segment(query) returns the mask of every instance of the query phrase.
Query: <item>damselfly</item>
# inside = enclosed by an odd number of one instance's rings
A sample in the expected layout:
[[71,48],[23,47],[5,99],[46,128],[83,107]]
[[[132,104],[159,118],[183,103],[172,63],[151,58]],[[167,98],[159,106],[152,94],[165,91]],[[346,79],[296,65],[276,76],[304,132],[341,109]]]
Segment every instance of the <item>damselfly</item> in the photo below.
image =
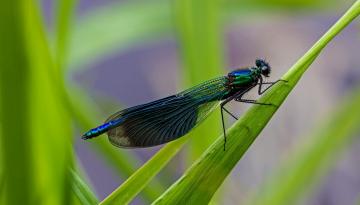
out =
[[[272,67],[264,60],[258,58],[255,62],[255,66],[237,69],[223,76],[212,79],[174,95],[148,103],[132,107],[119,111],[108,118],[104,124],[88,131],[81,137],[84,139],[89,139],[100,135],[106,132],[111,143],[117,147],[134,148],[155,146],[169,142],[183,136],[204,120],[216,107],[220,105],[221,111],[221,117],[225,142],[224,147],[225,149],[226,137],[224,118],[224,112],[237,119],[232,113],[227,110],[224,106],[231,101],[264,105],[272,105],[267,103],[261,103],[254,100],[242,99],[243,95],[253,88],[258,85],[258,94],[260,95],[276,83],[283,80],[278,80],[274,82],[263,82],[263,76],[268,78]],[[261,89],[264,84],[270,84],[266,89]]]

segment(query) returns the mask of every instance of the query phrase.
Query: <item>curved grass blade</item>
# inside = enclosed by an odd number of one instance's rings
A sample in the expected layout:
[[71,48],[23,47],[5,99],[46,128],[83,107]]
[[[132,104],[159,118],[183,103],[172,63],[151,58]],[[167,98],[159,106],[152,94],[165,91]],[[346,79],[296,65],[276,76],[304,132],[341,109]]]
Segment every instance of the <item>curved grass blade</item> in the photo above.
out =
[[269,205],[296,204],[297,200],[305,193],[309,193],[320,180],[325,177],[328,172],[335,164],[337,160],[345,150],[345,148],[349,146],[360,129],[358,125],[360,124],[360,89],[355,89],[350,97],[345,98],[343,104],[335,107],[341,108],[335,112],[327,123],[318,130],[315,135],[307,139],[312,140],[299,148],[296,154],[290,157],[291,161],[281,166],[276,176],[272,177],[259,193],[253,197],[253,201],[248,204],[254,204],[258,205],[265,204]]
[[305,55],[298,60],[282,78],[289,82],[281,82],[276,85],[263,96],[258,101],[270,103],[277,105],[276,107],[264,106],[253,106],[243,116],[228,132],[228,146],[226,152],[223,151],[223,140],[222,136],[203,154],[197,162],[192,165],[180,179],[176,182],[160,197],[153,204],[207,204],[213,196],[226,177],[250,146],[282,103],[304,73],[324,47],[344,28],[355,18],[360,14],[360,1],[357,1],[319,40]]
[[56,27],[54,47],[55,47],[55,60],[57,67],[58,65],[60,75],[59,76],[63,77],[64,63],[65,63],[68,56],[69,49],[68,48],[69,43],[69,39],[71,32],[70,26],[73,21],[74,12],[75,8],[76,10],[77,0],[64,0],[62,1],[58,1],[57,4],[56,9],[57,7],[56,14]]
[[[7,83],[6,88],[12,88],[2,91],[2,106],[6,107],[1,113],[2,128],[2,136],[7,140],[3,142],[4,150],[11,150],[10,152],[4,151],[6,157],[10,159],[11,163],[5,165],[6,175],[11,180],[6,180],[6,196],[7,204],[25,204],[38,202],[56,204],[67,204],[69,200],[69,195],[67,172],[72,160],[69,137],[71,132],[69,117],[62,103],[61,97],[56,91],[56,82],[54,82],[54,67],[49,50],[49,46],[45,36],[45,32],[37,3],[24,1],[0,7],[17,15],[11,18],[7,33],[12,36],[12,40],[1,38],[11,43],[10,52],[6,51],[11,57],[0,55],[14,62],[11,66],[3,70],[7,70],[0,75],[5,77],[1,82]],[[19,93],[23,97],[11,102]],[[5,121],[2,117],[12,113]],[[16,49],[17,53],[11,53],[12,49]],[[13,93],[9,96],[5,95],[9,91]],[[13,26],[18,29],[12,31]],[[25,156],[17,158],[20,154]],[[18,44],[24,44],[22,48]]]
[[[23,106],[29,104],[28,91],[29,73],[31,68],[30,64],[27,60],[26,55],[26,43],[23,37],[23,29],[20,25],[24,25],[25,12],[21,12],[22,4],[18,1],[2,1],[0,4],[0,12],[3,16],[0,20],[1,28],[1,35],[0,42],[1,46],[0,55],[0,63],[1,67],[0,72],[0,98],[2,102],[0,104],[0,120],[2,128],[0,136],[2,137],[1,142],[2,162],[1,167],[3,174],[8,180],[4,181],[4,189],[1,194],[1,202],[5,204],[23,204],[29,201],[34,197],[31,186],[31,179],[32,159],[28,152],[32,144],[29,132],[30,129],[27,122],[29,118],[29,110],[28,106]],[[16,192],[20,192],[23,194],[20,198]]]
[[98,204],[98,200],[94,193],[91,190],[87,185],[81,178],[74,170],[69,170],[70,173],[72,181],[72,189],[75,194],[75,195],[81,203],[83,205],[94,205]]
[[34,151],[30,153],[34,160],[33,180],[35,183],[32,191],[38,195],[34,200],[38,200],[45,204],[47,203],[56,204],[70,204],[71,184],[68,177],[68,169],[72,164],[71,139],[71,125],[70,116],[66,108],[63,103],[62,95],[58,92],[57,87],[62,79],[55,71],[56,69],[50,53],[50,47],[48,43],[39,10],[38,5],[34,2],[24,2],[23,8],[26,15],[25,32],[27,43],[28,59],[31,65],[31,72],[28,74],[30,79],[29,84],[29,94],[31,100],[28,104],[31,116],[28,122],[31,129],[31,137]]

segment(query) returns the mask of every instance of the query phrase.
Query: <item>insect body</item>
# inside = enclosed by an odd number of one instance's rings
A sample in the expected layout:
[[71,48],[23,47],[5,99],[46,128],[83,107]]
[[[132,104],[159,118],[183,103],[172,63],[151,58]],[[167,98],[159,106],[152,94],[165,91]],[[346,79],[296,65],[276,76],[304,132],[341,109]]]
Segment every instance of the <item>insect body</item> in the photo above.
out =
[[[204,120],[211,112],[215,108],[220,105],[224,136],[226,141],[226,136],[224,122],[223,111],[229,114],[236,119],[238,119],[224,107],[227,103],[233,100],[240,102],[265,105],[271,104],[261,103],[251,100],[243,99],[242,96],[257,85],[259,85],[258,94],[260,95],[273,85],[279,81],[267,83],[263,82],[263,76],[268,77],[270,73],[271,69],[268,63],[261,59],[257,59],[254,67],[241,68],[230,72],[227,76],[223,76],[212,79],[174,95],[148,103],[132,107],[119,111],[108,118],[104,124],[85,133],[81,138],[88,139],[107,133],[110,142],[114,145],[120,147],[132,148],[139,147],[148,147],[163,144],[183,136]],[[271,85],[262,91],[263,84],[269,84]]]

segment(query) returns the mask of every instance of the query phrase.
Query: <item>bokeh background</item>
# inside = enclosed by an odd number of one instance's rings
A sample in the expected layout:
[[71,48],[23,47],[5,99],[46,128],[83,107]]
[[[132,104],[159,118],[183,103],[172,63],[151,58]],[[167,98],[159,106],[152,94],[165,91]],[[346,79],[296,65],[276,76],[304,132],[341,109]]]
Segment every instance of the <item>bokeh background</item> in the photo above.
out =
[[[66,169],[68,163],[76,168],[101,201],[120,185],[139,167],[162,147],[123,150],[110,146],[105,136],[87,142],[80,139],[81,134],[89,128],[100,124],[111,114],[123,108],[140,104],[173,94],[198,83],[226,73],[236,68],[253,65],[256,58],[264,58],[270,62],[272,72],[268,82],[279,79],[352,4],[353,0],[254,0],[221,0],[210,1],[152,0],[120,1],[76,0],[58,1],[45,0],[20,6],[30,20],[17,19],[27,25],[34,21],[38,23],[18,32],[27,38],[42,37],[24,44],[24,62],[9,80],[16,79],[17,74],[22,73],[25,83],[6,88],[20,94],[15,99],[27,96],[24,103],[13,104],[5,98],[1,99],[3,107],[12,106],[3,116],[9,116],[11,111],[20,114],[15,105],[25,107],[26,120],[20,121],[24,126],[8,126],[10,122],[18,122],[18,116],[6,123],[4,117],[0,120],[3,149],[1,172],[1,187],[6,187],[11,177],[5,170],[21,169],[29,172],[28,176],[37,175],[29,183],[40,184],[37,189],[38,201],[47,204],[59,203],[60,196],[66,196],[67,191],[61,190],[57,199],[56,191],[52,190],[50,196],[43,198],[40,190],[55,189],[47,183],[67,185],[62,179],[52,180],[57,176],[52,170]],[[359,87],[360,77],[359,51],[360,45],[359,20],[351,24],[332,41],[315,61],[266,127],[226,180],[212,201],[213,204],[245,204],[257,195],[267,181],[289,163],[296,163],[295,152],[301,152],[305,144],[311,144],[313,137],[341,106],[344,98]],[[309,184],[310,188],[293,203],[299,204],[348,205],[360,203],[360,126],[338,149],[331,150],[330,163],[318,173],[314,184]],[[190,140],[153,181],[132,203],[137,204],[148,204],[179,178],[222,131],[219,115],[217,110],[206,122],[195,130]],[[238,115],[245,113],[250,105],[233,103],[228,107]],[[9,134],[28,136],[27,139],[13,137],[14,141],[8,140]],[[21,164],[24,156],[37,165]],[[25,153],[13,156],[13,161],[9,154],[19,149]],[[249,98],[258,98],[256,92],[250,92]],[[21,46],[12,53],[17,56]],[[227,123],[228,127],[234,122],[229,118]],[[14,132],[7,129],[23,129]],[[28,10],[37,11],[33,15]],[[33,148],[24,151],[29,145]],[[11,57],[20,61],[20,57]],[[29,195],[30,201],[36,201]]]

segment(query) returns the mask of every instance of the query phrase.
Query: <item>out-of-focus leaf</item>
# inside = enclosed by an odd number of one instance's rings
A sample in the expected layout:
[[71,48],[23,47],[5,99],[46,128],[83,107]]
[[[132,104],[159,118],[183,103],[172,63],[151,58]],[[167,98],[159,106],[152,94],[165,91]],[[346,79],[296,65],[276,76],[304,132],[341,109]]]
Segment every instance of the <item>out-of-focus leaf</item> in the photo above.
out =
[[[174,6],[177,26],[177,30],[181,47],[181,52],[184,63],[184,69],[183,73],[185,86],[191,86],[212,78],[223,74],[223,58],[222,31],[220,19],[220,13],[221,9],[219,0],[208,1],[204,0],[199,1],[183,0],[176,0]],[[190,133],[192,141],[191,154],[191,159],[195,159],[214,141],[216,134],[220,132],[221,123],[219,123],[220,115],[218,110],[195,130]],[[205,138],[200,136],[208,136]]]
[[338,158],[345,149],[352,141],[355,135],[360,129],[358,125],[360,124],[360,89],[356,89],[351,96],[345,98],[343,103],[339,105],[337,111],[329,118],[328,122],[313,134],[311,138],[306,138],[309,140],[306,144],[299,147],[294,155],[290,157],[291,161],[283,165],[276,176],[271,177],[268,183],[255,196],[253,200],[250,204],[266,204],[270,205],[295,204],[299,197],[306,193],[310,193],[312,189],[321,179],[325,177],[328,172],[335,164]]
[[77,0],[60,0],[62,1],[57,1],[58,4],[56,13],[57,13],[56,19],[55,46],[55,60],[56,64],[59,68],[59,69],[63,70],[63,65],[68,57],[68,51],[70,33],[70,29],[72,22],[73,19],[75,6],[77,2]]
[[4,51],[1,77],[2,109],[1,110],[2,132],[3,155],[6,180],[5,181],[5,197],[6,204],[27,204],[32,203],[55,204],[68,204],[70,188],[66,175],[68,166],[71,162],[70,129],[70,122],[69,117],[55,88],[57,78],[54,74],[54,66],[50,54],[44,31],[43,24],[35,1],[10,1],[0,6],[8,18],[4,18],[5,30],[0,33],[7,33],[0,39],[5,41],[0,48]]
[[27,154],[33,157],[33,178],[35,183],[33,189],[38,190],[34,192],[38,195],[36,199],[40,202],[46,204],[68,204],[70,199],[70,184],[67,175],[69,166],[72,164],[71,143],[71,133],[70,118],[63,102],[62,95],[58,91],[57,87],[61,78],[57,75],[54,63],[51,58],[50,50],[43,27],[43,23],[39,14],[36,2],[28,1],[23,3],[24,21],[24,33],[26,37],[28,59],[30,66],[28,90],[29,104],[29,111],[30,117],[28,121],[33,146],[33,150]]
[[[1,35],[0,42],[0,84],[1,103],[0,114],[2,145],[0,150],[2,153],[2,162],[1,166],[4,173],[8,180],[5,180],[5,188],[1,194],[1,201],[4,204],[25,204],[34,199],[32,175],[32,166],[33,160],[29,152],[32,151],[32,143],[28,121],[30,118],[28,104],[30,100],[28,93],[29,74],[31,67],[27,59],[26,43],[24,38],[22,25],[24,24],[25,13],[22,9],[21,1],[1,1],[0,6],[0,13],[2,14],[0,20],[0,31]],[[21,198],[17,195],[21,192]]]
[[357,1],[324,35],[313,46],[305,55],[298,60],[282,78],[288,82],[280,82],[262,96],[258,101],[263,102],[271,103],[277,106],[266,106],[256,105],[251,107],[235,124],[228,132],[228,137],[227,150],[223,152],[223,136],[219,137],[217,141],[210,147],[190,169],[160,197],[153,204],[207,204],[211,199],[223,181],[250,146],[284,100],[300,79],[303,74],[327,44],[344,28],[355,18],[360,14],[360,1]]
[[70,169],[70,174],[72,177],[72,189],[78,199],[81,203],[83,205],[94,205],[98,204],[98,201],[95,195],[87,185],[75,171],[71,170]]
[[131,1],[128,3],[118,3],[110,4],[87,14],[81,17],[74,27],[74,31],[70,41],[70,52],[69,64],[70,68],[83,68],[98,59],[116,50],[123,50],[127,48],[131,45],[137,45],[145,42],[151,37],[155,37],[159,38],[167,32],[170,31],[171,21],[170,8],[167,1]]

